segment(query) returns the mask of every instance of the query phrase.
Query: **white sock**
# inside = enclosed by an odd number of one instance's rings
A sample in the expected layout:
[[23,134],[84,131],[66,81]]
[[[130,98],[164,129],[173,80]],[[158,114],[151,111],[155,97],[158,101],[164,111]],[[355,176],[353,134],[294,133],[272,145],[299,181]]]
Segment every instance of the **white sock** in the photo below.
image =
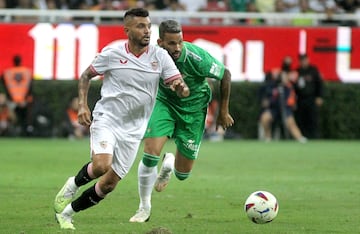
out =
[[72,217],[75,212],[72,207],[71,204],[72,203],[68,204],[65,208],[62,213],[62,215],[70,217]]
[[151,208],[151,196],[154,185],[157,178],[157,166],[153,167],[148,167],[143,164],[142,160],[141,160],[138,167],[138,188],[140,199],[139,209],[140,208],[144,208],[150,210]]
[[171,153],[167,153],[170,154],[174,157],[167,158],[169,159],[163,162],[163,167],[170,169],[172,171],[174,171],[175,160],[175,156]]
[[75,184],[75,177],[74,177],[70,180],[70,184],[69,185],[72,191],[76,191],[80,188]]

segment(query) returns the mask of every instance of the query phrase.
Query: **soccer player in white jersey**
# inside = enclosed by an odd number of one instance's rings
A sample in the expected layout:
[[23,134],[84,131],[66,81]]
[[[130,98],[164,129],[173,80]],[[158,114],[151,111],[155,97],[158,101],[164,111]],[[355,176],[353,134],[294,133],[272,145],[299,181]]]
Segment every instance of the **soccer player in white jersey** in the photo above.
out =
[[[114,190],[118,182],[125,177],[132,165],[136,156],[140,142],[143,136],[155,102],[160,79],[181,98],[189,96],[189,91],[173,61],[165,49],[155,46],[149,45],[151,32],[151,23],[148,11],[142,8],[135,8],[127,11],[124,16],[124,29],[129,41],[110,47],[105,47],[86,70],[81,75],[78,86],[79,100],[79,108],[78,115],[80,124],[90,126],[91,161],[85,164],[76,176],[70,177],[55,197],[54,206],[56,218],[62,229],[75,229],[72,223],[72,216],[79,211],[84,210],[99,203],[109,193]],[[87,102],[87,97],[91,79],[99,74],[104,75],[101,93],[101,98],[96,104],[91,118],[91,114]],[[83,192],[77,199],[73,200],[78,188],[96,178],[100,178],[95,184]]]

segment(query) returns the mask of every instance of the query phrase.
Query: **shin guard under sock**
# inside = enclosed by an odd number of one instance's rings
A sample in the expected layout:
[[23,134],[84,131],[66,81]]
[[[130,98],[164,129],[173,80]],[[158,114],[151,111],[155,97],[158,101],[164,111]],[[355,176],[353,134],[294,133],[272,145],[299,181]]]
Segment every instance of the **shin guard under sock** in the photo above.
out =
[[90,163],[90,162],[83,166],[83,167],[78,173],[75,177],[75,184],[79,187],[86,184],[92,180],[92,179],[89,175],[87,171],[88,166]]
[[102,200],[105,198],[98,196],[98,195],[95,190],[95,184],[89,188],[82,193],[81,196],[71,203],[71,205],[74,211],[77,212],[83,210],[84,210],[97,204]]

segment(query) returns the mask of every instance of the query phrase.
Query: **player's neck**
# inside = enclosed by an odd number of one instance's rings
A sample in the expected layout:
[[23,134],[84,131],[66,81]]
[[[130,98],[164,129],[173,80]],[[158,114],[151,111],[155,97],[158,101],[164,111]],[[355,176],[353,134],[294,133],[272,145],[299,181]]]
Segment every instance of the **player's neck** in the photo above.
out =
[[147,51],[148,47],[149,46],[142,46],[135,44],[130,41],[128,43],[128,48],[130,52],[136,56],[140,56],[143,53]]

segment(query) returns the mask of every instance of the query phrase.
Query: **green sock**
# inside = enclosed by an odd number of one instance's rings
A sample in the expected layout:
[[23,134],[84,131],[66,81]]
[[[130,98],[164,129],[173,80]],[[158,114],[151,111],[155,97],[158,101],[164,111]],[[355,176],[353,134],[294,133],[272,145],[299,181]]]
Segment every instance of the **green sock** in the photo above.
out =
[[188,178],[190,176],[190,172],[184,173],[185,172],[180,172],[175,169],[174,168],[174,173],[176,177],[180,180],[184,180]]
[[145,166],[150,167],[155,167],[158,163],[160,159],[160,157],[145,153],[144,154],[142,160]]

